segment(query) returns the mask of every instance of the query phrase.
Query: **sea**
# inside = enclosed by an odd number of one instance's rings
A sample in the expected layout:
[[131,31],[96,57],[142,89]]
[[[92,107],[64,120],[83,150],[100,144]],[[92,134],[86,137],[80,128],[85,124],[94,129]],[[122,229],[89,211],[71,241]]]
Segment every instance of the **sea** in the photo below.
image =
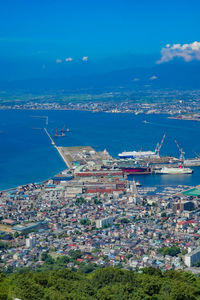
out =
[[[200,122],[169,119],[167,115],[156,115],[108,113],[100,112],[96,113],[84,111],[48,110],[0,110],[0,190],[12,188],[21,185],[33,182],[40,182],[53,176],[66,168],[65,164],[54,147],[52,146],[49,138],[45,132],[43,127],[47,127],[51,135],[54,136],[57,127],[58,131],[64,127],[70,129],[66,136],[54,139],[57,146],[79,146],[90,145],[97,151],[107,150],[112,156],[117,158],[118,154],[123,151],[140,150],[155,150],[156,144],[161,142],[164,133],[167,134],[159,155],[168,155],[179,157],[180,153],[174,140],[176,139],[180,147],[184,150],[186,158],[191,158],[200,154]],[[166,186],[187,185],[192,186],[200,184],[200,167],[193,167],[194,173],[189,175],[138,175],[134,177],[144,186]],[[48,125],[45,124],[46,120],[46,116],[48,116]]]

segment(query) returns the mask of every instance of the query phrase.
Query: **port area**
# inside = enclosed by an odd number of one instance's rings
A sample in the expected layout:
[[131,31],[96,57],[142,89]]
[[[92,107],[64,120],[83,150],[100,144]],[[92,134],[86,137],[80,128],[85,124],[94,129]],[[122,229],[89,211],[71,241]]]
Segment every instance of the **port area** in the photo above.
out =
[[67,147],[59,147],[55,146],[66,165],[70,174],[74,177],[91,177],[95,176],[100,178],[104,176],[121,176],[126,179],[128,175],[142,175],[157,174],[165,172],[173,174],[177,173],[179,174],[190,173],[194,172],[192,170],[183,168],[181,166],[181,162],[179,159],[169,156],[153,157],[132,159],[128,158],[122,159],[116,159],[111,156],[106,150],[98,152],[94,150],[91,146]]
[[60,155],[68,168],[72,168],[75,165],[81,163],[79,164],[83,164],[86,161],[87,155],[85,157],[85,153],[93,153],[95,152],[93,148],[89,146],[78,146],[76,147],[56,147]]

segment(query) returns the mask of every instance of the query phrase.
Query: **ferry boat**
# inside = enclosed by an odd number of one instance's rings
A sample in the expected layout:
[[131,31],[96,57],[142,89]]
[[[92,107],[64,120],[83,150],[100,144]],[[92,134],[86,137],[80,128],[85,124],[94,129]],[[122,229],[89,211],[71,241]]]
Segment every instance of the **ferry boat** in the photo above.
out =
[[164,141],[166,136],[166,134],[164,134],[162,139],[161,142],[162,143],[157,143],[155,150],[156,151],[141,151],[143,150],[137,151],[132,151],[128,152],[124,151],[124,152],[118,154],[118,157],[121,159],[126,159],[130,158],[133,159],[142,158],[140,159],[147,158],[158,158],[160,157],[159,154]]
[[158,174],[169,174],[174,175],[185,174],[189,174],[193,173],[193,170],[189,168],[185,168],[181,166],[177,167],[166,167],[166,166],[158,170],[155,170],[155,173]]
[[138,158],[146,158],[159,157],[157,153],[154,151],[136,151],[124,152],[126,151],[123,152],[118,154],[118,156],[120,159],[133,158],[131,159]]

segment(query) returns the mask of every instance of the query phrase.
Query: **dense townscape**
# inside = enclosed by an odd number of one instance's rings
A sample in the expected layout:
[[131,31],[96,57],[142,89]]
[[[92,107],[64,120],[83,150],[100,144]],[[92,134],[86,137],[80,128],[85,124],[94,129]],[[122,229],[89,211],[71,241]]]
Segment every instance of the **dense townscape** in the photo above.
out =
[[[11,97],[5,93],[0,95],[0,109],[20,109],[43,110],[74,110],[98,112],[121,113],[148,114],[167,114],[175,116],[192,114],[187,119],[192,119],[199,120],[200,101],[199,103],[200,95],[199,90],[187,90],[183,91],[177,90],[151,90],[135,91],[131,90],[126,92],[114,91],[97,94],[83,94],[79,93],[77,94],[67,95],[63,92],[56,94],[39,96],[41,95],[30,95],[22,94]],[[194,117],[193,114],[197,114]]]
[[156,267],[162,270],[185,269],[197,272],[200,264],[200,250],[199,246],[200,228],[199,218],[200,210],[199,203],[200,187],[190,188],[185,186],[167,187],[160,189],[137,186],[136,182],[128,180],[121,170],[114,168],[111,163],[112,159],[106,150],[102,152],[96,152],[89,147],[82,149],[73,146],[68,152],[63,148],[65,152],[61,153],[68,162],[70,168],[46,182],[35,184],[30,184],[13,189],[0,192],[0,212],[1,222],[0,226],[1,240],[0,249],[1,259],[0,263],[3,270],[9,272],[16,268],[29,267],[37,269],[56,262],[60,258],[66,257],[66,266],[75,269],[83,268],[87,264],[104,267],[109,266],[122,266],[128,269],[139,269],[150,266]]
[[0,35],[0,300],[200,300],[200,70],[200,0],[142,1],[74,1],[58,0],[54,1],[10,0],[1,2]]

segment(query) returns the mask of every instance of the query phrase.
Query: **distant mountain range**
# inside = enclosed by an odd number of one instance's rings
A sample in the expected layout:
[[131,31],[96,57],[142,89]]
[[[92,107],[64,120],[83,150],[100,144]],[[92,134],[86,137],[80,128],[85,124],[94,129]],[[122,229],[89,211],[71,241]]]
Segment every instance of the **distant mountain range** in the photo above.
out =
[[76,72],[68,72],[64,69],[57,67],[56,71],[50,75],[38,78],[0,81],[0,89],[16,90],[24,90],[35,91],[63,89],[72,91],[87,90],[100,91],[123,86],[124,87],[133,88],[141,88],[145,86],[149,86],[153,89],[163,88],[184,89],[200,89],[200,62],[195,62],[187,63],[176,61],[175,62],[167,63],[150,67],[134,67],[118,70],[109,71],[105,72],[96,70],[92,68],[89,70],[84,66],[81,72],[77,67]]

